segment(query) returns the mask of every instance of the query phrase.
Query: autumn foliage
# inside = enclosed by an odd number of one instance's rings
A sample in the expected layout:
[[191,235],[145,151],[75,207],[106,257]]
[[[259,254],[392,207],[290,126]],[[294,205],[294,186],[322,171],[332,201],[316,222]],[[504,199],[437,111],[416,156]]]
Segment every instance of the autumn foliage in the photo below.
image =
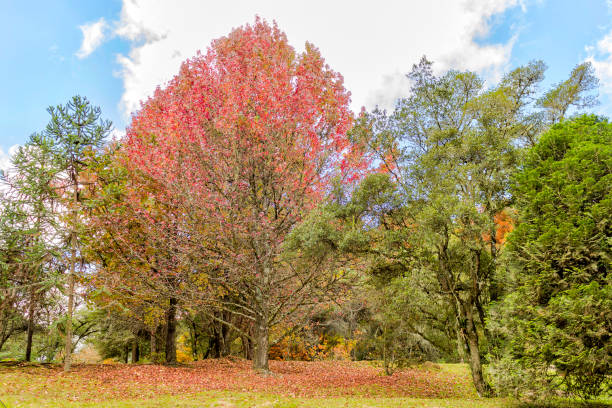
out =
[[179,73],[163,88],[159,88],[134,117],[123,144],[124,165],[141,187],[131,192],[127,200],[140,218],[149,221],[145,227],[151,242],[163,242],[169,253],[160,274],[173,277],[176,288],[191,288],[190,297],[248,320],[240,324],[245,335],[253,338],[256,348],[255,367],[267,369],[268,328],[298,312],[315,288],[330,288],[325,259],[319,261],[316,268],[297,267],[279,258],[285,238],[295,225],[329,193],[331,179],[355,182],[369,166],[362,148],[352,143],[347,134],[352,122],[348,93],[343,86],[342,77],[327,66],[316,48],[309,43],[300,55],[288,44],[286,36],[275,26],[256,18],[255,23],[236,29],[226,37],[215,40],[205,54],[199,54],[183,63]]
[[[494,217],[495,229],[495,244],[498,249],[502,247],[505,244],[507,235],[514,230],[515,222],[514,218],[517,212],[509,208],[507,208],[497,213]],[[484,233],[483,236],[483,240],[486,242],[490,242],[491,234]]]

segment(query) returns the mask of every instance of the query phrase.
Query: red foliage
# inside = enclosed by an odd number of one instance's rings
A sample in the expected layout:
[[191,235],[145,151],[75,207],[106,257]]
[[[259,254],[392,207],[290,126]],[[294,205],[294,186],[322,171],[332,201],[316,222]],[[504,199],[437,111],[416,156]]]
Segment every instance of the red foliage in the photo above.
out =
[[[340,174],[347,180],[355,179],[367,165],[358,146],[352,145],[346,134],[352,122],[352,115],[348,108],[349,94],[343,87],[341,76],[328,68],[316,48],[308,43],[304,54],[297,55],[281,31],[258,19],[255,23],[235,30],[228,36],[215,40],[205,56],[200,54],[182,64],[180,72],[164,89],[159,88],[134,117],[125,141],[126,165],[145,174],[163,187],[156,199],[184,201],[187,194],[209,220],[223,229],[249,235],[277,234],[278,222],[285,214],[293,221],[319,201],[331,177]],[[263,202],[272,195],[271,202]]]
[[160,272],[170,275],[180,273],[176,265],[185,265],[184,272],[188,279],[174,278],[175,287],[199,288],[204,282],[221,288],[217,292],[206,289],[200,293],[220,293],[231,306],[225,307],[256,322],[262,331],[260,338],[267,337],[267,329],[291,314],[297,314],[316,285],[329,289],[329,282],[323,282],[324,262],[316,268],[297,267],[279,259],[286,236],[296,224],[330,192],[330,180],[337,177],[347,183],[355,182],[370,165],[361,146],[353,143],[347,134],[353,118],[348,106],[349,94],[343,86],[342,77],[327,66],[316,47],[306,43],[306,51],[298,55],[278,28],[257,18],[255,23],[234,30],[228,36],[215,40],[205,54],[199,54],[183,63],[179,74],[150,98],[133,118],[124,143],[125,166],[144,187],[131,191],[128,201],[148,221],[142,229],[151,237],[147,242],[160,242],[159,248],[168,248],[167,269]]

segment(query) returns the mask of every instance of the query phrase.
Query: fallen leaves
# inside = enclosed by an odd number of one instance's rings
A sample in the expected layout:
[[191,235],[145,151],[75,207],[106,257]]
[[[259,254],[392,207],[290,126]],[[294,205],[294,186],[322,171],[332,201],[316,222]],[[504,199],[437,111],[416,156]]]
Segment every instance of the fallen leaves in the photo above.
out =
[[433,370],[422,368],[408,369],[396,372],[393,376],[381,376],[381,370],[366,362],[332,361],[305,362],[295,361],[271,361],[270,365],[273,375],[261,376],[252,371],[250,361],[223,359],[214,360],[210,359],[184,366],[174,367],[155,365],[89,365],[75,366],[73,371],[64,374],[59,367],[50,369],[37,367],[13,367],[0,369],[0,395],[15,395],[26,394],[42,396],[51,399],[63,399],[71,401],[98,401],[127,398],[137,399],[152,398],[162,395],[192,394],[210,390],[250,392],[262,392],[294,397],[330,397],[339,396],[441,398],[473,398],[475,394],[468,375],[459,373],[455,370]]

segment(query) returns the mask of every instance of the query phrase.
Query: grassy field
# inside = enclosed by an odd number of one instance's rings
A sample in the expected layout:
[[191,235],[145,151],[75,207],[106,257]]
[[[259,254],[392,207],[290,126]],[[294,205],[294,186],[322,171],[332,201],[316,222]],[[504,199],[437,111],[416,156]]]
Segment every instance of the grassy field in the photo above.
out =
[[214,407],[222,408],[242,407],[330,407],[373,407],[487,408],[520,407],[519,403],[512,400],[478,398],[471,384],[467,367],[460,365],[429,365],[400,371],[391,376],[383,376],[380,369],[367,363],[339,362],[271,362],[272,376],[262,376],[254,374],[245,360],[210,360],[179,367],[171,367],[152,365],[90,365],[76,366],[72,372],[65,374],[56,366],[23,365],[0,368],[0,399],[6,408],[27,407]]

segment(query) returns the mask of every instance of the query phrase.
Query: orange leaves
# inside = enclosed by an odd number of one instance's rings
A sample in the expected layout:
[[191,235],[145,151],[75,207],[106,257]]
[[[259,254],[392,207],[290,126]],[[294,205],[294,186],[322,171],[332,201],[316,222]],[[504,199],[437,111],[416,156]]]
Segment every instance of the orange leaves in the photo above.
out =
[[[505,243],[507,234],[511,232],[514,228],[513,209],[507,208],[494,215],[495,231],[495,239],[496,245],[499,249]],[[486,242],[490,242],[490,234],[483,234],[483,240]]]
[[495,215],[494,220],[497,227],[496,230],[496,240],[497,244],[501,246],[505,243],[506,239],[506,235],[514,229],[514,221],[510,214],[511,210],[507,209]]

